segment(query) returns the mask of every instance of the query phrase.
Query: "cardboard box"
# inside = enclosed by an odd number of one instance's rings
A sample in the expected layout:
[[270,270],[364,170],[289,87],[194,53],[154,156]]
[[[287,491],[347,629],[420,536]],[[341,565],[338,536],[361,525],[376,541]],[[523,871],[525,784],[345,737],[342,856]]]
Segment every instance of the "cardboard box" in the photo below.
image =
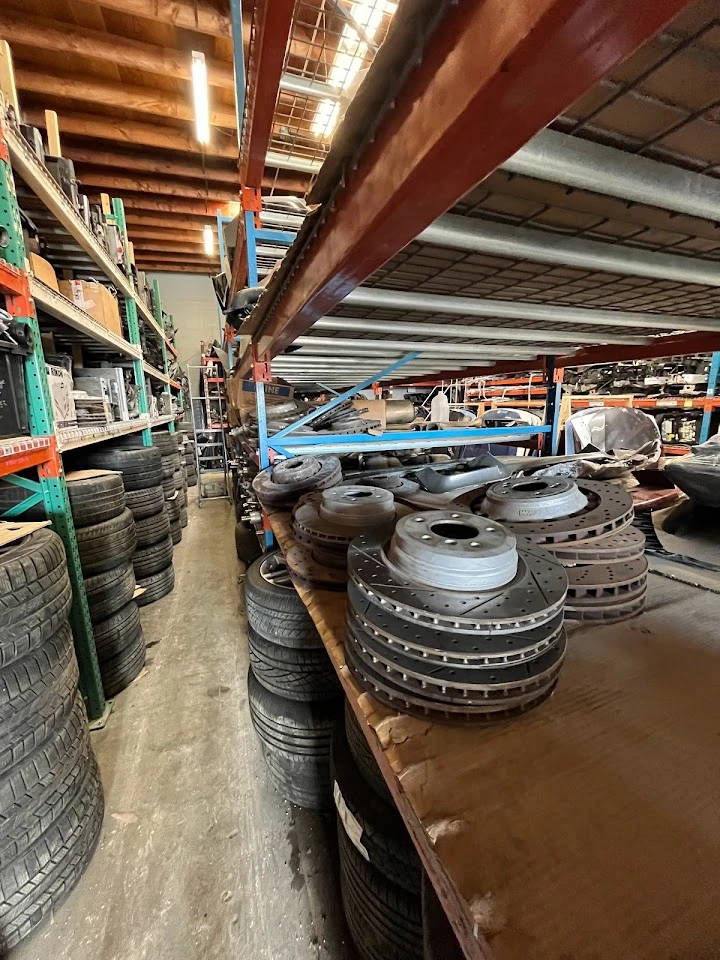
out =
[[103,284],[93,281],[72,280],[68,281],[60,281],[59,290],[65,297],[89,314],[109,330],[117,335],[122,337],[122,327],[117,300]]
[[78,425],[73,394],[74,385],[72,376],[65,368],[47,363],[46,367],[56,427],[61,428]]
[[50,263],[43,258],[36,254],[31,252],[29,258],[30,269],[36,278],[47,286],[59,292],[58,280],[54,269]]

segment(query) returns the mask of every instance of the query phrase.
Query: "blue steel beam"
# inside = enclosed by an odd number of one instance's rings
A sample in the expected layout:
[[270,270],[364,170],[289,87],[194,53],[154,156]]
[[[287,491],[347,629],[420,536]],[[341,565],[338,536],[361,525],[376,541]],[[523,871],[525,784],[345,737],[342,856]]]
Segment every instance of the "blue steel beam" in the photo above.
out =
[[344,401],[351,398],[360,391],[369,387],[375,382],[390,374],[418,356],[417,352],[406,355],[380,371],[367,378],[358,385],[336,396],[335,398],[286,427],[273,436],[272,440],[276,441],[288,436],[293,431],[310,422],[318,416],[331,410]]
[[[708,376],[708,381],[707,398],[714,398],[718,387],[718,380],[720,376],[720,352],[714,352],[712,355],[711,364]],[[706,409],[703,415],[699,439],[700,443],[706,442],[709,436],[712,414],[712,409]]]

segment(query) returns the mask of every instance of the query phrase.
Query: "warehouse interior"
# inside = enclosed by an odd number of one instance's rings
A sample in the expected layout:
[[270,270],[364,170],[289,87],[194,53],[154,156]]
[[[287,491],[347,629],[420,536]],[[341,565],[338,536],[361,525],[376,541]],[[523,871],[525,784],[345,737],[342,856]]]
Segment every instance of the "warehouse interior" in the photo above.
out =
[[15,958],[333,960],[709,960],[720,956],[717,733],[720,585],[720,187],[720,0],[505,0],[6,0],[0,13],[0,955]]

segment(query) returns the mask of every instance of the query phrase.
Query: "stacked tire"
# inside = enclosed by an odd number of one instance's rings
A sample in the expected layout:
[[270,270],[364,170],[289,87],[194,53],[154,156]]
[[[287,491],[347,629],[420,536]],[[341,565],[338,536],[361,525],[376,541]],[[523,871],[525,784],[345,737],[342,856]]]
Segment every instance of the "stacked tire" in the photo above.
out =
[[[169,593],[174,587],[174,570],[172,562],[172,540],[169,555],[167,542],[172,514],[166,506],[163,472],[169,471],[170,463],[164,467],[161,450],[165,441],[156,439],[163,434],[153,434],[153,446],[141,446],[142,439],[134,436],[113,444],[103,444],[88,450],[83,456],[82,465],[116,470],[120,472],[124,481],[127,507],[134,518],[139,534],[132,560],[136,582],[145,592],[138,597],[137,604],[142,607],[154,602]],[[164,520],[159,515],[164,515],[167,509],[167,516]]]
[[187,473],[187,483],[189,487],[197,486],[197,465],[195,455],[195,442],[191,440],[187,440],[184,445],[183,458]]
[[423,938],[421,888],[423,871],[418,857],[369,747],[350,706],[346,703],[344,717],[337,722],[333,733],[332,752],[333,793],[337,812],[341,892],[348,928],[362,960],[423,960]]
[[78,671],[68,619],[71,603],[71,589],[62,541],[51,531],[44,528],[0,549],[0,940],[3,956],[59,905],[80,878],[97,844],[103,817],[103,793],[96,762],[91,749],[84,703],[78,691]]
[[145,661],[145,645],[137,604],[133,599],[136,584],[132,561],[136,550],[137,536],[133,513],[127,508],[123,477],[117,472],[105,472],[89,478],[75,479],[70,474],[67,484],[90,615],[105,696],[112,697],[124,690],[141,671]]
[[332,806],[330,754],[333,725],[339,710],[341,691],[336,675],[312,620],[289,578],[281,555],[276,552],[262,556],[248,568],[245,587],[250,653],[248,688],[251,719],[259,738],[270,780],[281,795],[298,806],[310,809],[326,809]]

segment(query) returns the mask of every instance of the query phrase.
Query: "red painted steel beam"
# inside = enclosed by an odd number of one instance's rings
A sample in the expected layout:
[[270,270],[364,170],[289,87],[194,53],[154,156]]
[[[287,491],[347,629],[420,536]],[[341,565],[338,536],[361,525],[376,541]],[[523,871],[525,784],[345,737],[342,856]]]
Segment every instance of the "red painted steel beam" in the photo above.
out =
[[240,163],[240,178],[242,186],[261,188],[265,159],[270,139],[281,74],[283,70],[294,10],[294,0],[258,0],[254,15],[254,29],[251,40],[248,59],[246,94],[245,119],[242,137]]
[[688,0],[553,0],[468,0],[450,7],[396,101],[381,122],[374,140],[361,156],[357,168],[346,172],[346,183],[299,264],[293,280],[272,306],[259,346],[275,356],[422,231],[614,67],[688,5]]
[[[646,345],[602,345],[581,350],[574,354],[555,358],[556,367],[566,368],[677,356],[708,353],[720,351],[720,333],[704,332],[694,332],[668,336],[663,336]],[[441,371],[421,380],[413,379],[411,384],[426,386],[449,380],[493,376],[505,373],[528,372],[543,370],[545,357],[536,360],[520,361],[500,361],[490,366]],[[384,386],[409,384],[408,380],[397,379]],[[462,351],[462,344],[457,347]]]

